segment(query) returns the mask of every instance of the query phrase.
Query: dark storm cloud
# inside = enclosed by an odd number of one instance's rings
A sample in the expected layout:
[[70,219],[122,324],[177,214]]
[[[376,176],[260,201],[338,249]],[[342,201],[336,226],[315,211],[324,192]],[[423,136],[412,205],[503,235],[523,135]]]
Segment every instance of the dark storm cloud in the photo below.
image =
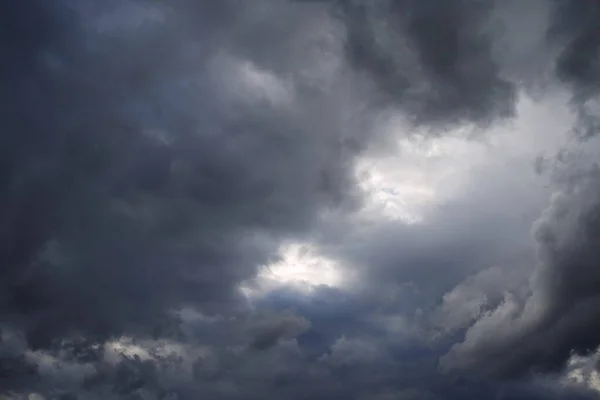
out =
[[581,126],[577,127],[587,136],[598,130],[598,105],[585,104],[599,92],[600,30],[597,23],[600,7],[596,1],[569,0],[565,1],[537,0],[524,3],[519,1],[465,0],[449,2],[435,1],[426,2],[409,0],[379,0],[370,2],[360,1],[341,1],[336,3],[338,11],[348,28],[346,48],[348,58],[355,67],[375,82],[384,104],[390,104],[405,112],[411,121],[428,125],[434,124],[443,127],[450,123],[474,123],[482,125],[514,114],[518,88],[539,92],[539,87],[559,81],[572,86],[574,91],[574,103],[581,115]]
[[514,111],[516,92],[515,84],[504,78],[494,57],[492,43],[495,33],[489,17],[494,2],[465,0],[446,2],[442,1],[426,2],[415,0],[383,0],[374,2],[352,1],[340,1],[339,5],[349,28],[347,46],[348,57],[358,68],[366,72],[386,95],[386,100],[399,107],[418,123],[447,123],[470,122],[485,124],[497,118],[511,116]]
[[[306,231],[320,207],[352,204],[351,156],[342,145],[351,131],[342,126],[340,102],[335,93],[323,91],[290,73],[276,77],[292,62],[285,58],[308,40],[299,23],[323,23],[318,14],[304,8],[297,10],[262,2],[254,9],[229,2],[191,4],[182,0],[168,6],[152,2],[109,2],[99,6],[91,2],[58,2],[52,6],[36,1],[2,5],[3,54],[3,98],[0,199],[2,205],[0,310],[2,321],[26,329],[33,345],[47,345],[52,338],[74,330],[101,336],[154,327],[172,309],[187,305],[217,305],[231,298],[234,287],[272,257],[280,239]],[[276,10],[287,26],[260,24]]]
[[596,93],[600,88],[600,28],[597,22],[600,17],[600,4],[595,1],[581,1],[570,0],[566,1],[557,1],[549,31],[549,39],[565,45],[556,63],[556,70],[558,77],[576,86],[577,94],[585,97],[592,93]]
[[[531,70],[525,75],[498,51],[501,32],[494,19],[500,3],[491,1],[251,1],[62,1],[48,2],[32,0],[0,4],[0,42],[2,46],[0,136],[0,325],[20,339],[4,335],[0,348],[0,393],[37,391],[51,398],[121,398],[460,399],[464,398],[535,399],[596,398],[582,389],[528,381],[511,385],[437,376],[438,355],[447,353],[449,337],[428,348],[412,336],[425,333],[423,326],[408,334],[385,321],[424,322],[422,312],[458,283],[458,295],[479,302],[478,284],[493,286],[480,275],[461,286],[461,279],[491,265],[526,244],[512,206],[519,201],[511,194],[498,194],[496,174],[459,205],[443,207],[425,224],[383,223],[372,230],[343,220],[343,238],[326,238],[321,249],[358,275],[361,288],[352,296],[320,287],[309,301],[279,299],[279,306],[293,311],[265,315],[238,300],[236,286],[274,258],[280,243],[315,230],[337,231],[316,223],[322,210],[351,211],[361,202],[352,166],[356,155],[375,141],[367,124],[380,108],[393,108],[418,125],[443,129],[461,124],[485,125],[514,115],[517,87],[537,80]],[[465,341],[444,358],[444,364],[495,372],[557,369],[572,351],[585,353],[596,348],[596,221],[600,190],[592,178],[571,188],[543,216],[536,231],[541,256],[530,299],[507,298],[496,311],[455,315],[452,306],[438,308],[440,324],[453,333],[478,318]],[[597,94],[597,4],[535,2],[550,13],[547,42],[560,47],[553,77],[575,89],[574,103],[593,115],[589,100]],[[125,355],[111,348],[111,338],[125,343]],[[200,313],[192,317],[171,312],[182,308]]]
[[[130,1],[123,3],[56,3],[53,8],[34,1],[26,6],[5,5],[4,19],[6,58],[15,62],[5,67],[4,115],[2,200],[3,204],[3,318],[26,328],[40,345],[61,331],[82,329],[103,334],[152,323],[165,310],[187,304],[210,303],[228,299],[235,284],[251,276],[271,256],[278,240],[307,229],[320,207],[352,203],[353,193],[348,142],[360,146],[363,139],[352,131],[347,115],[360,111],[361,103],[348,101],[347,92],[323,91],[300,73],[303,53],[306,69],[314,65],[313,54],[300,51],[312,40],[304,25],[328,22],[325,5],[291,7],[262,1],[253,7],[221,2],[217,5],[180,1],[168,6],[159,3]],[[364,9],[354,4],[347,7],[349,57],[355,62],[382,63],[353,53],[372,35],[372,12],[391,6],[388,33],[400,35],[416,48],[417,63],[409,67],[426,74],[398,80],[423,83],[426,93],[400,103],[405,109],[433,122],[455,117],[477,120],[510,113],[508,105],[495,109],[497,87],[506,105],[513,90],[498,77],[489,55],[485,21],[488,10],[477,3],[431,8],[411,2],[385,3]],[[439,36],[430,27],[438,26],[451,45],[438,47]],[[275,16],[284,23],[264,24]],[[364,24],[352,20],[368,16]],[[489,94],[474,92],[477,87]]]
[[538,247],[539,265],[531,280],[531,295],[525,299],[506,299],[498,309],[482,317],[467,333],[465,342],[456,346],[443,360],[443,367],[476,368],[481,372],[504,375],[522,375],[530,371],[559,371],[573,354],[587,355],[596,350],[600,342],[595,333],[600,325],[600,321],[597,316],[600,304],[597,265],[599,258],[598,216],[600,197],[600,172],[595,169],[556,197],[534,226],[534,234]]
[[572,86],[574,91],[574,103],[580,117],[580,124],[576,127],[576,131],[580,136],[587,137],[597,134],[600,128],[600,109],[597,102],[600,89],[600,28],[597,22],[600,17],[600,4],[595,1],[557,1],[552,23],[549,30],[549,37],[552,42],[557,42],[563,46],[556,63],[556,73],[558,78]]

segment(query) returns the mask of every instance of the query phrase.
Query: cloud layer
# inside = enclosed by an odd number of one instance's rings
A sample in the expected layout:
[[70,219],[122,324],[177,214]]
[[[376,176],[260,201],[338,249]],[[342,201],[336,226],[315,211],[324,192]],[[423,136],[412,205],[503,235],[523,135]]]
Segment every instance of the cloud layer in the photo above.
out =
[[600,2],[581,0],[472,0],[423,2],[414,0],[338,1],[113,1],[29,0],[0,4],[1,81],[0,198],[0,395],[69,399],[130,398],[151,399],[321,399],[594,399],[600,391],[594,381],[599,304],[597,215],[600,202],[597,131],[600,72]]

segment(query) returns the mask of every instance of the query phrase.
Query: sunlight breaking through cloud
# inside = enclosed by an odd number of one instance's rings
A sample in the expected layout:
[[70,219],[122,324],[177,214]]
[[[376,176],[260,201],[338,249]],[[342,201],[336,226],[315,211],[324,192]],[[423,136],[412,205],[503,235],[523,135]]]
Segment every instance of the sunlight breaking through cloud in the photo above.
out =
[[319,254],[315,246],[308,243],[287,243],[280,248],[279,259],[273,263],[262,267],[257,277],[252,280],[241,285],[242,292],[248,296],[259,296],[279,288],[286,287],[308,293],[319,286],[343,288],[351,284],[352,278],[350,272],[344,270],[333,260]]

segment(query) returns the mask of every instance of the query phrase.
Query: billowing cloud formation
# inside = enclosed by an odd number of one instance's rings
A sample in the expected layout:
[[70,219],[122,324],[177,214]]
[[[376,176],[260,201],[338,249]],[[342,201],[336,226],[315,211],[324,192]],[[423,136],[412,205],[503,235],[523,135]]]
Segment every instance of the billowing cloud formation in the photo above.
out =
[[[414,0],[338,1],[115,1],[29,0],[0,4],[1,81],[0,156],[0,394],[15,397],[35,393],[46,398],[237,399],[301,398],[328,399],[594,399],[600,392],[589,377],[598,344],[597,214],[600,194],[595,166],[600,70],[599,3],[591,0],[472,0],[423,2]],[[571,363],[574,353],[587,358],[585,371]],[[315,279],[320,267],[335,279]],[[296,264],[311,262],[303,275]]]
[[[528,295],[509,293],[496,309],[484,314],[467,333],[465,342],[455,346],[451,352],[442,359],[442,368],[474,368],[495,374],[512,376],[534,371],[556,371],[562,369],[573,354],[587,355],[595,351],[599,343],[592,332],[597,328],[597,294],[595,271],[598,260],[596,252],[597,243],[595,221],[599,196],[597,191],[598,179],[597,166],[590,162],[597,158],[597,142],[588,140],[583,150],[576,150],[578,161],[558,159],[568,164],[566,176],[562,171],[558,192],[553,195],[550,204],[533,226],[533,236],[537,246],[538,259],[536,268],[529,282]],[[556,62],[556,73],[559,78],[573,86],[575,103],[580,119],[574,131],[588,137],[596,133],[597,106],[598,52],[599,46],[597,25],[590,21],[598,16],[599,9],[596,2],[575,2],[560,2],[552,14],[549,36],[553,41],[562,41],[565,45]]]
[[598,257],[597,219],[598,209],[598,170],[594,170],[573,182],[563,193],[557,193],[534,227],[534,236],[537,242],[539,263],[530,283],[530,295],[524,300],[508,295],[496,309],[482,316],[468,332],[464,343],[456,346],[450,354],[443,359],[443,365],[456,363],[464,367],[471,363],[481,370],[488,369],[492,372],[506,375],[521,374],[530,369],[546,371],[558,371],[573,354],[586,355],[594,351],[600,344],[594,332],[598,323],[598,281],[596,269]]

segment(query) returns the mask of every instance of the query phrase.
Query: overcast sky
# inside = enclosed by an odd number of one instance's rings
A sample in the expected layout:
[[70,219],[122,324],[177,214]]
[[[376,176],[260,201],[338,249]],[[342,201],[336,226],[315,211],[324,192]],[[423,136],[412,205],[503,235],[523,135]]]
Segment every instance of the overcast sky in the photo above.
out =
[[0,3],[0,399],[326,400],[600,400],[600,133],[600,0],[574,0],[20,0]]

